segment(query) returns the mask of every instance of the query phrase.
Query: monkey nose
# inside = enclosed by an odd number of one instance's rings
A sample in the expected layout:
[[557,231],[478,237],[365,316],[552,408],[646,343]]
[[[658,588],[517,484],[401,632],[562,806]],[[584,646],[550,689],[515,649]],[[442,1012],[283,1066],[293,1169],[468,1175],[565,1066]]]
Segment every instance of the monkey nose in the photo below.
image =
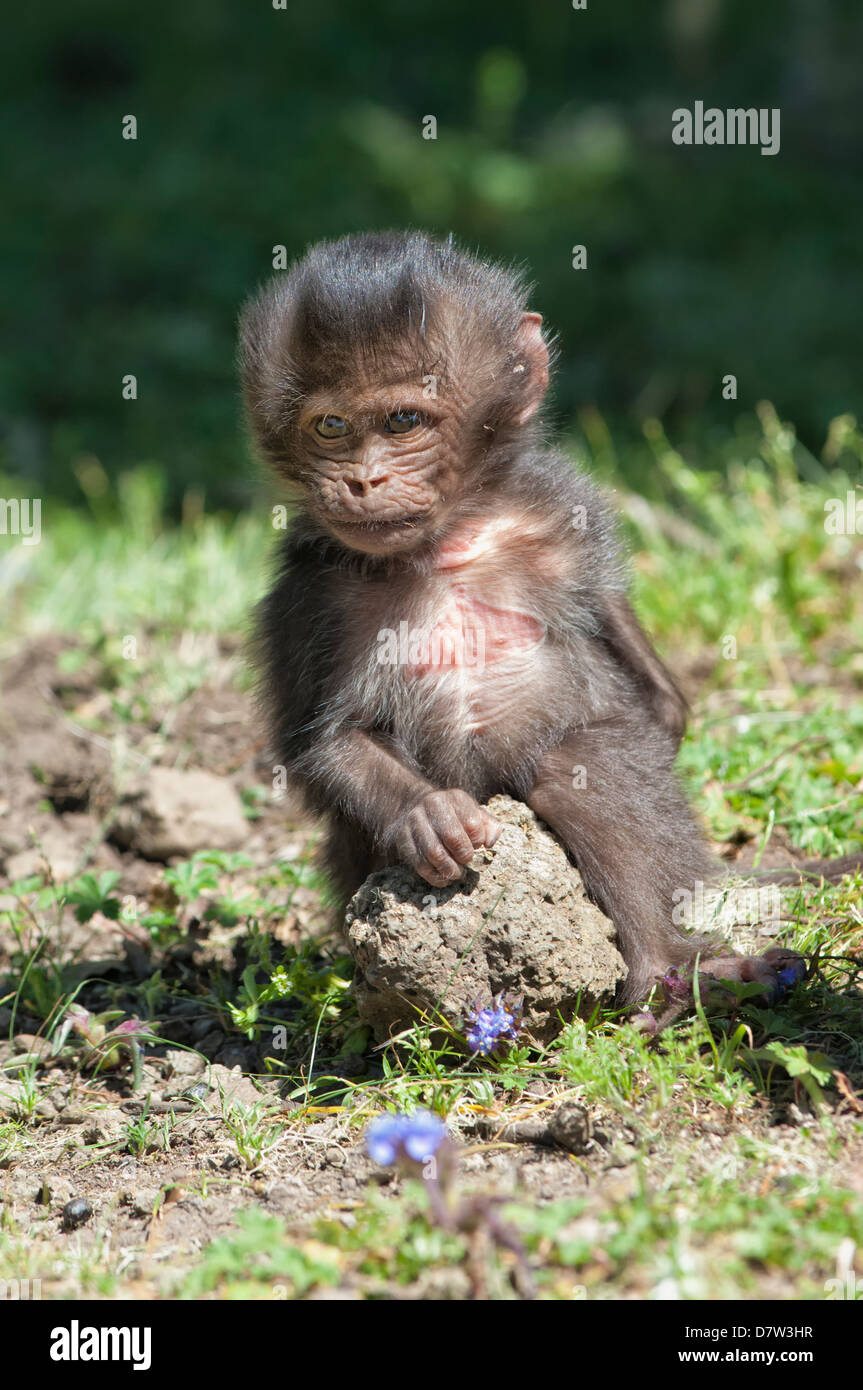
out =
[[388,475],[384,472],[376,472],[375,474],[362,478],[350,475],[345,478],[349,490],[354,497],[364,497],[388,481]]

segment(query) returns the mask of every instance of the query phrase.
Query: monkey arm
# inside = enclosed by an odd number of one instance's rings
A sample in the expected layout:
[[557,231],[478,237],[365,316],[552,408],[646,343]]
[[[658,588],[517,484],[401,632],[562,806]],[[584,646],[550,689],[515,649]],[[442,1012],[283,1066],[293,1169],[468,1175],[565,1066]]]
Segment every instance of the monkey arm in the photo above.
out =
[[262,694],[269,709],[273,743],[290,776],[304,789],[314,810],[336,816],[377,853],[400,858],[437,886],[455,880],[478,846],[493,844],[501,827],[464,790],[438,787],[427,779],[398,743],[361,721],[355,706],[352,681],[341,660],[347,637],[345,618],[333,596],[339,575],[331,570],[321,583],[322,557],[298,528],[283,543],[280,578],[260,609],[258,631],[263,670]]
[[339,581],[345,582],[336,569],[327,569],[327,556],[299,519],[282,543],[277,582],[258,611],[258,635],[264,704],[268,709],[273,745],[292,778],[305,790],[312,805],[320,813],[337,810],[379,843],[396,815],[401,815],[433,788],[384,737],[358,726],[342,655],[347,644],[347,622],[337,603]]
[[679,746],[685,730],[688,711],[687,702],[667,668],[656,652],[638,620],[625,593],[618,591],[604,591],[600,599],[601,636],[616,657],[634,676],[654,715]]
[[383,843],[393,823],[435,788],[381,739],[360,728],[346,728],[315,741],[290,765],[290,770],[310,791],[313,799],[326,808],[334,808],[370,832],[376,843]]
[[442,887],[460,877],[463,866],[470,862],[479,846],[494,844],[501,830],[498,822],[466,792],[456,788],[436,788],[377,736],[355,727],[313,745],[291,768],[324,808],[334,809],[348,822],[364,831],[378,850],[409,864],[431,884]]

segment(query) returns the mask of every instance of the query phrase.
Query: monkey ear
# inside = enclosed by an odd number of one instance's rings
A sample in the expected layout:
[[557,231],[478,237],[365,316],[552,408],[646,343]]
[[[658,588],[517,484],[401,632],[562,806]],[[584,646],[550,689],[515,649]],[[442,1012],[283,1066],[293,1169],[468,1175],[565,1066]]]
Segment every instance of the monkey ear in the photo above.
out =
[[537,411],[549,384],[549,352],[542,334],[542,316],[535,312],[526,312],[522,316],[516,339],[516,350],[518,358],[514,371],[525,379],[521,408],[516,417],[517,424],[526,423]]

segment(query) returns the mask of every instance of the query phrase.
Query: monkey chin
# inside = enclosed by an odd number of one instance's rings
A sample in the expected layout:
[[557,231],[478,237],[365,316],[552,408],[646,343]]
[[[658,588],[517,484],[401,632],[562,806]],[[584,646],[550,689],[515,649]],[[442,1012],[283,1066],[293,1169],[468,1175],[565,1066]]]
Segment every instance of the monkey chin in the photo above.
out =
[[327,527],[337,540],[352,550],[370,555],[385,556],[412,551],[421,545],[427,536],[431,520],[428,513],[386,521],[352,521],[328,519]]

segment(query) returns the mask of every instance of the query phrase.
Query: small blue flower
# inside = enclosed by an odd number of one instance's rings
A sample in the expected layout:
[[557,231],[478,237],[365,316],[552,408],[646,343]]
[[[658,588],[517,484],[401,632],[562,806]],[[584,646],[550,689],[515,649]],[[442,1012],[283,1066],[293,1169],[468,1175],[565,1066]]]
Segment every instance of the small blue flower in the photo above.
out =
[[437,1116],[426,1110],[418,1110],[412,1114],[384,1115],[372,1122],[366,1132],[366,1147],[371,1157],[382,1166],[390,1166],[403,1157],[419,1163],[425,1162],[434,1155],[446,1137],[446,1129],[443,1123]]
[[781,1000],[804,976],[806,972],[805,962],[798,961],[777,972],[776,983],[771,994],[775,1002]]
[[425,1110],[420,1110],[408,1118],[403,1139],[403,1148],[408,1157],[418,1162],[425,1162],[436,1153],[442,1142],[446,1137],[446,1128],[437,1116]]
[[387,1115],[375,1120],[366,1131],[366,1147],[371,1157],[382,1166],[389,1166],[395,1162],[398,1154],[403,1132],[404,1117]]
[[521,1021],[522,1011],[521,1001],[508,1001],[504,994],[500,994],[493,999],[490,1007],[480,1008],[478,999],[467,1013],[466,1039],[474,1054],[487,1056],[494,1052],[502,1041],[516,1042]]

